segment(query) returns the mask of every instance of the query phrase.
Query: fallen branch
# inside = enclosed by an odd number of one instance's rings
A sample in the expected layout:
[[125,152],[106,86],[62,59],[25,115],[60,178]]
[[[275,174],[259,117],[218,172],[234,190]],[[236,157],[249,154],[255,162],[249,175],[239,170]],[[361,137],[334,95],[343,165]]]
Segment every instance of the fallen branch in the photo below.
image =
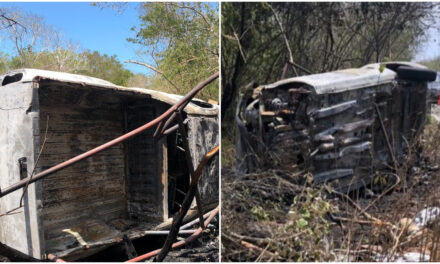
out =
[[394,184],[388,188],[383,192],[374,200],[367,206],[363,209],[363,213],[364,212],[370,208],[373,205],[387,194],[392,190],[399,185],[401,181],[400,177],[396,174],[391,174],[395,176],[397,180],[395,184]]
[[271,252],[266,249],[261,248],[251,243],[247,242],[243,240],[242,242],[241,240],[241,245],[251,250],[252,251],[256,251],[260,254],[259,259],[261,255],[269,257],[269,260],[267,260],[268,262],[272,260],[272,259],[277,257],[277,255],[276,254]]
[[270,239],[266,238],[259,238],[247,236],[240,235],[233,232],[229,232],[231,236],[236,238],[240,240],[245,240],[250,241],[254,243],[263,244],[270,242]]
[[367,220],[352,218],[341,217],[332,215],[332,219],[340,221],[349,222],[351,222],[363,225],[383,225],[383,222],[381,221],[375,221]]
[[397,227],[391,223],[390,222],[381,220],[371,215],[366,212],[355,202],[347,195],[334,190],[331,192],[345,199],[354,207],[363,215],[369,220],[370,220],[376,223],[377,225],[382,226],[387,226],[397,229]]

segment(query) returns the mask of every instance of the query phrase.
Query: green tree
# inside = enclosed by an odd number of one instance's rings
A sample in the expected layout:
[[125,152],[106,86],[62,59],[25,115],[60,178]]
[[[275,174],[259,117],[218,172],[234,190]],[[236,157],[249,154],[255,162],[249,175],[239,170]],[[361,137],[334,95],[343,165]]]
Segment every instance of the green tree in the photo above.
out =
[[[218,70],[219,49],[218,36],[219,31],[218,4],[196,3],[179,3],[175,2],[167,3],[142,3],[140,8],[141,12],[141,23],[138,28],[134,27],[133,31],[137,34],[128,40],[141,46],[141,52],[154,60],[155,65],[146,65],[160,75],[160,79],[156,78],[156,86],[166,85],[170,91],[182,94],[187,92],[199,82],[211,75]],[[218,81],[202,90],[198,97],[205,99],[218,99]]]
[[39,51],[46,50],[48,45],[56,31],[54,28],[46,24],[43,18],[37,15],[17,9],[11,9],[3,9],[8,15],[8,19],[15,21],[15,23],[8,23],[0,33],[7,39],[11,41],[18,55],[17,58],[21,67],[32,67],[39,56]]
[[440,72],[440,56],[438,56],[434,58],[429,60],[421,61],[420,64],[422,64],[433,70]]
[[9,70],[10,60],[8,55],[1,52],[0,53],[0,74],[2,74],[8,71]]
[[116,84],[126,86],[135,75],[124,67],[115,55],[111,56],[106,55],[102,55],[98,52],[86,51],[82,52],[79,45],[65,39],[62,33],[51,26],[46,24],[43,18],[30,13],[26,13],[18,9],[0,9],[0,25],[3,29],[0,33],[15,46],[16,55],[10,59],[0,53],[0,70],[5,71],[10,69],[27,68],[32,68],[73,73],[82,74],[104,79]]
[[149,83],[149,78],[143,74],[137,73],[139,74],[135,74],[128,79],[127,84],[128,87],[137,87],[144,88],[148,87]]
[[[103,55],[96,51],[95,52],[87,51],[80,53],[75,53],[71,51],[63,49],[54,50],[54,51],[29,52],[25,55],[34,62],[29,67],[39,69],[65,72],[90,76],[103,79],[122,86],[129,86],[146,87],[147,81],[146,77],[140,73],[136,75],[124,68],[120,61],[117,59],[116,55],[111,56]],[[22,64],[21,56],[15,56],[10,59],[7,55],[0,53],[0,72],[4,73],[9,70],[27,67]]]
[[135,75],[132,72],[124,68],[115,55],[111,56],[105,55],[107,54],[102,55],[98,52],[85,51],[85,52],[81,54],[85,57],[86,63],[85,67],[78,72],[78,73],[106,80],[118,85],[127,86],[129,79]]

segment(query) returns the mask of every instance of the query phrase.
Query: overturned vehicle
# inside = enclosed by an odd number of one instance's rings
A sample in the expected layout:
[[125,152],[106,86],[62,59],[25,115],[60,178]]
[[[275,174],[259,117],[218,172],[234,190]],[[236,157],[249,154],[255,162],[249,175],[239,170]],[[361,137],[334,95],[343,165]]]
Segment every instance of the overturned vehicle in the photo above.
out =
[[[148,235],[166,227],[172,215],[179,211],[190,187],[194,170],[208,152],[218,144],[218,106],[193,98],[198,91],[219,76],[211,77],[185,97],[146,89],[121,87],[103,80],[79,75],[31,69],[23,69],[8,73],[0,77],[0,215],[0,242],[11,249],[41,260],[47,259],[49,255],[71,261],[86,257],[114,244]],[[186,220],[212,209],[218,204],[218,161],[212,160],[204,168],[198,183],[197,205],[194,201]]]
[[376,171],[395,169],[404,158],[407,149],[422,131],[431,103],[427,83],[436,79],[436,73],[419,64],[400,62],[373,64],[358,68],[284,79],[272,84],[259,86],[251,83],[239,100],[236,115],[238,128],[237,145],[237,169],[242,172],[250,172],[265,168],[276,168],[294,172],[308,171],[313,174],[315,183],[329,182],[343,192],[358,189],[371,183]]

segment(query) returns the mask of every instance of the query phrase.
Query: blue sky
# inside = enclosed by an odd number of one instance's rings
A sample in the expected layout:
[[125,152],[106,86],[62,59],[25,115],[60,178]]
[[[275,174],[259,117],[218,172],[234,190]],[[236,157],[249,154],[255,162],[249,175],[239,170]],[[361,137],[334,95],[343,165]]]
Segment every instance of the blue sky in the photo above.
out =
[[440,29],[438,28],[440,25],[440,17],[437,17],[436,21],[435,21],[437,29],[433,27],[427,31],[427,38],[421,45],[418,50],[414,59],[414,61],[428,60],[436,57],[440,56]]
[[[139,14],[137,9],[138,3],[134,2],[128,3],[123,13],[119,14],[111,8],[106,8],[102,9],[96,6],[92,6],[87,2],[0,2],[0,7],[16,7],[40,16],[44,18],[46,23],[53,26],[62,31],[66,38],[80,44],[83,49],[89,49],[93,51],[98,51],[102,54],[116,55],[121,62],[131,59],[136,60],[145,60],[145,58],[139,59],[136,54],[136,46],[126,41],[127,37],[134,37],[134,32],[130,30],[131,27],[139,25]],[[439,32],[435,30],[430,30],[428,39],[419,50],[415,58],[415,61],[433,58],[440,55],[440,45]],[[136,73],[151,74],[151,71],[145,69],[144,67],[132,64],[123,64],[126,68]],[[0,43],[0,50],[7,53],[13,53],[12,45],[5,42]],[[212,7],[217,3],[211,3]],[[152,63],[150,60],[146,63]]]
[[[137,9],[138,3],[134,2],[129,3],[123,14],[119,14],[111,8],[106,8],[102,9],[96,6],[92,6],[87,2],[17,2],[13,3],[1,2],[0,7],[17,7],[25,11],[30,12],[44,18],[46,23],[53,26],[62,31],[63,35],[74,42],[80,44],[83,49],[89,49],[93,51],[98,51],[102,54],[116,55],[121,62],[130,59],[137,59],[135,45],[125,40],[129,37],[133,37],[135,34],[130,28],[139,24],[139,14]],[[130,64],[123,64],[126,68],[136,73],[141,73],[150,74],[150,72],[141,66]],[[5,43],[0,43],[0,48],[5,52],[12,53],[11,46]]]

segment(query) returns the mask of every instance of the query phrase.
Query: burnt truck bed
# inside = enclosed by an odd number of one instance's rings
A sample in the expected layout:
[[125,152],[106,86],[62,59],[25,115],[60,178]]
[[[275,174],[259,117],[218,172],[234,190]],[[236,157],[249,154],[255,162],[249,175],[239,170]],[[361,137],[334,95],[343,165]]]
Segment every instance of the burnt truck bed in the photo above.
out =
[[265,168],[276,168],[293,171],[305,170],[313,173],[315,183],[332,182],[335,187],[343,192],[353,190],[368,185],[376,172],[388,169],[403,160],[406,148],[420,133],[425,123],[427,110],[430,106],[427,102],[427,82],[433,80],[435,73],[417,64],[396,62],[384,64],[371,64],[358,69],[351,69],[286,79],[268,85],[258,86],[251,86],[239,100],[236,119],[238,127],[237,157],[238,171],[249,172]]
[[[143,236],[146,230],[158,229],[179,207],[189,186],[190,178],[180,133],[175,131],[160,139],[153,138],[154,128],[143,133],[30,185],[24,200],[24,206],[20,213],[0,217],[0,242],[38,259],[45,259],[48,253],[60,256],[67,260],[74,260],[94,253],[114,243],[121,242],[124,235],[131,239]],[[28,176],[33,170],[37,173],[96,147],[149,122],[164,112],[181,97],[145,89],[120,87],[99,79],[76,75],[28,69],[24,69],[0,76],[0,115],[2,122],[0,126],[1,141],[0,156],[0,187],[6,187]],[[188,133],[188,139],[194,164],[198,164],[205,153],[218,144],[218,107],[195,99],[183,110]],[[218,202],[218,163],[212,162],[200,180],[199,187],[205,210],[212,209],[212,205]],[[22,193],[21,189],[0,199],[0,213],[5,212],[17,206]]]

